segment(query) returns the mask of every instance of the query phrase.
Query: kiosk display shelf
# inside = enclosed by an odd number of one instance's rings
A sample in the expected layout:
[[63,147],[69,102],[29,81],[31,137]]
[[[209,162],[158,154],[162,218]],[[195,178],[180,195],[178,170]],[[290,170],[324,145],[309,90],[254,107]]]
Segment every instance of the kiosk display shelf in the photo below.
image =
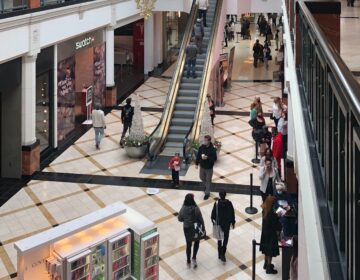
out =
[[158,273],[159,253],[159,234],[156,232],[144,238],[142,238],[142,256],[143,264],[142,264],[144,272],[144,279],[158,279],[159,277]]
[[131,237],[130,232],[128,232],[123,234],[118,237],[109,240],[109,273],[112,280],[129,279],[131,278]]
[[90,256],[91,252],[90,250],[86,250],[86,251],[82,253],[67,260],[67,279],[76,280],[86,280],[91,279],[90,274]]

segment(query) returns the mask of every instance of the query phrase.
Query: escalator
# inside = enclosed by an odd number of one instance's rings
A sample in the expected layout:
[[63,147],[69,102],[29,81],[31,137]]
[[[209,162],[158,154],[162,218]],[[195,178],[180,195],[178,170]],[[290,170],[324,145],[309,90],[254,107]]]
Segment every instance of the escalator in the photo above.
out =
[[159,124],[150,137],[150,142],[148,151],[150,160],[148,166],[153,162],[160,157],[166,158],[174,155],[175,151],[185,156],[185,144],[195,139],[198,135],[199,121],[202,116],[203,107],[206,97],[206,90],[210,75],[212,63],[212,51],[215,44],[215,40],[218,29],[219,21],[223,0],[209,0],[209,6],[207,12],[207,27],[204,27],[204,36],[203,41],[202,54],[197,56],[196,65],[196,72],[197,78],[186,78],[186,46],[189,44],[193,29],[198,13],[197,6],[193,3],[179,54],[175,72],[173,76],[162,117]]

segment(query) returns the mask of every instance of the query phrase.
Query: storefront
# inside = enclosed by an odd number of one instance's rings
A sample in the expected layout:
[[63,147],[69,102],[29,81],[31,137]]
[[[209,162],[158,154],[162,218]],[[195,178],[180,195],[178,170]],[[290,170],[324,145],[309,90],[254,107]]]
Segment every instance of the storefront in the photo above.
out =
[[70,133],[74,131],[77,125],[81,125],[82,122],[86,120],[86,96],[85,89],[92,87],[93,93],[92,104],[98,104],[104,107],[105,105],[106,82],[105,71],[105,37],[104,30],[98,30],[72,39],[58,45],[58,56],[57,83],[58,87],[57,100],[58,110],[57,114],[58,136],[58,140],[59,146],[68,137]]
[[54,47],[50,47],[41,50],[37,57],[36,64],[36,137],[40,142],[40,151],[43,152],[48,148],[53,146],[53,106],[53,96],[54,88],[53,84],[54,62]]
[[177,61],[177,58],[182,41],[186,26],[188,18],[188,14],[181,12],[163,12],[164,30],[164,53],[163,57],[165,58],[165,62],[168,66]]

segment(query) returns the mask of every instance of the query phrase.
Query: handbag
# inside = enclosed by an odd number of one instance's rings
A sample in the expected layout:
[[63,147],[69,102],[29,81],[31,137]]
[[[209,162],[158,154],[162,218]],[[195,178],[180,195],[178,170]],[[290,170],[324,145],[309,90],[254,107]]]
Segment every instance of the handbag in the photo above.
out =
[[224,233],[219,224],[218,213],[218,203],[215,202],[216,208],[216,222],[217,223],[213,224],[213,237],[218,240],[223,240],[224,238]]
[[[192,240],[194,241],[198,241],[205,238],[206,236],[206,231],[204,226],[201,222],[195,221],[193,224],[193,231]],[[194,216],[196,220],[195,210],[194,208]]]

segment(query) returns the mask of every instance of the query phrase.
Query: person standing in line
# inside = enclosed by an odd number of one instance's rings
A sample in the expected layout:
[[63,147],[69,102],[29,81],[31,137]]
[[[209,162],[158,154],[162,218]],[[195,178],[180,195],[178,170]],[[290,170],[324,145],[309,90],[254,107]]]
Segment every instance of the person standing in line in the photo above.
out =
[[214,119],[216,115],[215,108],[215,104],[213,100],[209,94],[208,93],[207,97],[210,113],[211,120],[213,127],[214,125]]
[[179,173],[181,166],[181,160],[180,155],[177,151],[174,156],[174,157],[171,158],[168,164],[168,168],[171,169],[172,173],[172,182],[174,187],[179,187]]
[[261,167],[260,168],[260,172],[259,176],[260,182],[260,188],[262,199],[263,203],[270,194],[272,196],[274,193],[275,182],[279,180],[280,179],[278,173],[277,169],[273,167],[273,163],[271,159],[265,159],[265,165]]
[[196,162],[196,167],[197,169],[200,164],[200,173],[199,171],[200,178],[204,185],[204,191],[205,193],[204,200],[208,199],[210,195],[212,178],[213,174],[213,167],[217,159],[217,157],[216,150],[211,141],[211,136],[207,135],[204,138],[204,144],[202,144],[199,148],[197,155]]
[[278,130],[274,127],[272,130],[273,138],[273,147],[272,145],[273,151],[273,155],[276,160],[278,170],[280,176],[282,168],[281,165],[281,160],[283,156],[283,142],[282,133],[277,131]]
[[283,150],[283,158],[286,159],[288,143],[288,125],[287,112],[285,111],[283,111],[277,127],[278,131],[278,132],[282,134]]
[[[197,255],[199,248],[200,240],[193,241],[194,233],[194,223],[199,223],[204,226],[203,218],[201,212],[194,199],[194,194],[187,194],[184,201],[183,205],[180,211],[179,210],[178,221],[183,222],[183,226],[186,243],[186,247],[187,265],[189,269],[191,266],[191,259],[194,268],[197,268]],[[192,259],[191,258],[192,244],[194,243]]]
[[279,47],[279,29],[276,29],[275,36],[276,47],[275,51],[278,51]]
[[253,102],[252,104],[251,102],[250,113],[250,121],[255,119],[257,116],[257,103]]
[[196,45],[198,49],[198,53],[201,54],[202,54],[202,46],[204,34],[204,29],[203,24],[201,18],[198,18],[194,26],[193,31],[194,29],[194,34]]
[[134,113],[134,108],[135,107],[131,106],[132,99],[131,98],[127,98],[126,101],[126,105],[122,108],[121,119],[123,126],[123,130],[122,135],[120,141],[120,145],[123,146],[123,139],[125,138],[126,132],[131,130],[132,121]]
[[196,76],[197,78],[195,70],[197,56],[198,52],[198,47],[195,45],[194,38],[192,38],[190,39],[190,43],[187,47],[186,50],[186,55],[187,71],[186,78],[189,79],[190,77],[190,72],[195,80]]
[[198,17],[201,18],[202,18],[204,26],[205,27],[207,27],[206,18],[207,10],[209,6],[208,0],[197,0],[196,3],[198,6]]
[[271,51],[268,45],[269,44],[264,44],[263,53],[263,58],[266,69],[270,68],[269,67],[269,63],[268,62],[270,57]]
[[277,270],[274,269],[274,265],[272,263],[272,258],[277,256],[280,254],[278,244],[278,239],[277,232],[281,230],[282,227],[278,217],[273,210],[275,200],[274,196],[268,196],[261,206],[263,209],[263,213],[262,230],[261,235],[260,250],[265,256],[265,260],[263,268],[266,270],[266,274],[277,274]]
[[269,159],[273,162],[272,163],[273,168],[278,168],[276,159],[275,158],[273,155],[273,153],[271,149],[272,148],[267,148],[265,151],[265,152],[264,156],[260,159],[260,167],[261,167],[265,166],[265,162],[268,158]]
[[101,109],[99,104],[96,104],[94,109],[92,112],[92,121],[95,134],[95,141],[96,149],[100,149],[100,144],[102,139],[104,135],[104,129],[106,129],[106,125],[104,112]]
[[297,280],[298,278],[298,236],[296,235],[294,236],[293,237],[293,254],[291,258],[290,265],[290,280]]
[[276,97],[275,99],[274,97],[274,101],[273,103],[271,113],[272,111],[272,117],[274,121],[276,128],[278,125],[278,123],[282,115],[283,107],[283,105],[280,97]]
[[214,225],[218,224],[225,235],[223,240],[218,240],[218,257],[221,261],[226,262],[226,258],[225,256],[228,242],[229,238],[230,227],[231,225],[234,230],[235,226],[235,213],[234,208],[232,202],[225,198],[227,193],[224,191],[220,191],[219,194],[220,199],[216,202],[214,204],[211,215],[211,219]]

